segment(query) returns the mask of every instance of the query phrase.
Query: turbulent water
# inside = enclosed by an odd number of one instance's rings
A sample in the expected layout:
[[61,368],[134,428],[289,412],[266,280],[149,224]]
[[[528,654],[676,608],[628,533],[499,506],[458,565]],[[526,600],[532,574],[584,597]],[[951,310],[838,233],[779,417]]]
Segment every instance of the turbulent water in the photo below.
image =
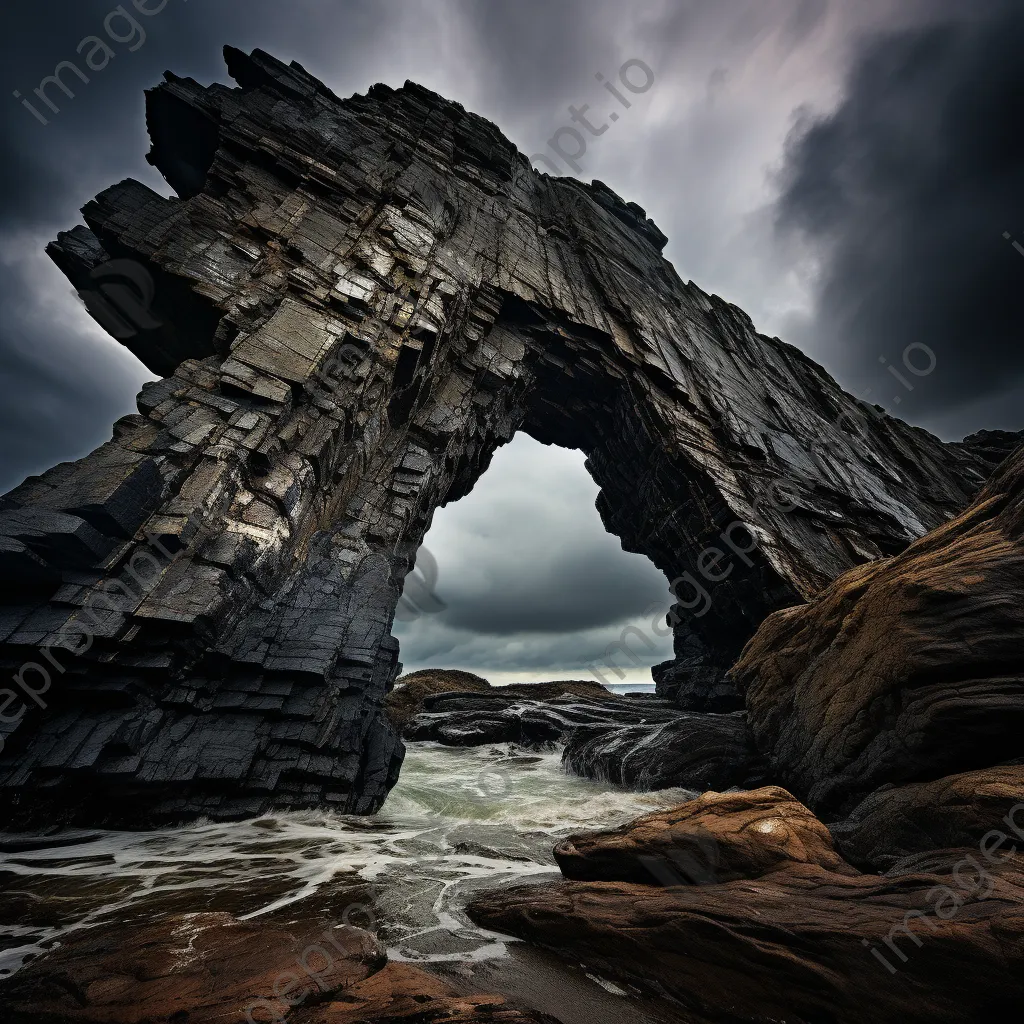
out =
[[530,753],[504,745],[464,749],[416,743],[410,746],[400,780],[380,813],[369,818],[300,811],[236,823],[200,823],[187,827],[140,833],[95,830],[57,833],[44,838],[0,834],[0,977],[11,973],[70,929],[160,917],[169,913],[223,910],[248,919],[306,909],[377,931],[393,959],[425,963],[475,965],[504,957],[511,940],[473,926],[462,910],[473,890],[537,879],[556,870],[551,850],[557,839],[580,829],[614,825],[694,796],[683,789],[641,795],[564,774],[558,752]]

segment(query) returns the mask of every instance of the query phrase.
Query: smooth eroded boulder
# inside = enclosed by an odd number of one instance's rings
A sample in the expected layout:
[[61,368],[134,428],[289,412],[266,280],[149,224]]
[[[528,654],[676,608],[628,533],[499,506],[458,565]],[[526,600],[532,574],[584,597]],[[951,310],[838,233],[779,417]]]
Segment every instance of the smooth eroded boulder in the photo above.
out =
[[957,862],[936,864],[936,871],[890,877],[836,874],[812,863],[796,864],[757,880],[737,880],[715,885],[658,887],[620,882],[569,881],[489,891],[474,897],[469,915],[483,926],[541,943],[607,977],[650,985],[678,1000],[686,1009],[718,1019],[796,1024],[881,1024],[974,1024],[1018,1014],[1024,998],[1024,858],[1017,856],[973,871],[957,850]]
[[730,674],[745,691],[750,728],[758,747],[770,757],[775,777],[821,814],[841,814],[883,784],[919,782],[990,767],[1024,755],[1024,451],[1020,449],[997,473],[964,513],[928,534],[897,556],[850,569],[808,604],[771,614],[748,644]]
[[789,793],[777,787],[766,787],[752,791],[725,794],[712,791],[677,807],[644,816],[613,831],[587,833],[568,837],[554,848],[555,857],[565,878],[592,881],[620,881],[662,885],[701,884],[756,878],[796,864],[811,863],[841,874],[857,874],[836,851],[827,827]]

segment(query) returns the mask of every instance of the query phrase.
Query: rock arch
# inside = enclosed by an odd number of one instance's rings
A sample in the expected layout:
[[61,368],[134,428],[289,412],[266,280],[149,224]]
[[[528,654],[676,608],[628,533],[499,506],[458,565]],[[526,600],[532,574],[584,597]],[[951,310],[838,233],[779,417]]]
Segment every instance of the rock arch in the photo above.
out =
[[713,606],[702,616],[685,589],[675,615],[677,660],[659,670],[661,688],[700,708],[729,704],[720,677],[767,612],[808,596],[851,564],[899,549],[964,506],[988,469],[981,458],[852,399],[818,366],[791,346],[758,334],[740,309],[681,280],[660,253],[667,239],[641,210],[602,185],[538,174],[492,124],[412,83],[341,100],[299,66],[226,49],[235,89],[172,76],[146,96],[153,162],[179,194],[169,200],[128,179],[84,207],[85,224],[62,234],[48,250],[108,328],[162,379],[142,388],[136,414],[117,421],[112,440],[87,457],[26,481],[0,501],[0,572],[5,580],[0,659],[12,684],[0,693],[0,807],[13,824],[67,821],[140,825],[203,814],[222,818],[311,805],[365,813],[378,807],[397,776],[403,747],[380,712],[399,660],[390,625],[404,577],[435,508],[468,492],[498,446],[522,427],[539,440],[581,448],[602,491],[598,507],[609,529],[675,579],[698,578]]

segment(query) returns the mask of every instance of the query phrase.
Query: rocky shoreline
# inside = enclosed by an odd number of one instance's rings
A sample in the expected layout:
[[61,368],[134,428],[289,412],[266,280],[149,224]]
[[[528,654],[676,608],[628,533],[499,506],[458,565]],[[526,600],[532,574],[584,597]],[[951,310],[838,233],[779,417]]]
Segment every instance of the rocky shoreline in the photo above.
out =
[[[1005,461],[968,509],[899,554],[852,570],[807,603],[768,617],[728,676],[745,698],[745,711],[722,715],[678,711],[669,701],[638,700],[618,716],[612,702],[576,705],[569,699],[527,703],[521,696],[436,696],[405,728],[440,739],[449,715],[458,722],[496,702],[505,718],[559,723],[567,769],[643,788],[692,783],[700,792],[741,786],[745,793],[712,793],[611,832],[576,835],[554,849],[565,881],[485,893],[468,907],[473,920],[577,958],[621,981],[652,985],[694,1011],[733,1020],[969,1022],[1020,1004],[1024,989],[1024,621],[1024,448]],[[753,772],[803,795],[807,806],[779,785],[751,790]],[[708,741],[728,721],[733,748]],[[608,721],[588,721],[599,707]],[[651,721],[636,724],[647,706]]]
[[392,1024],[434,1021],[455,1024],[558,1024],[550,1017],[514,1007],[496,994],[465,994],[415,966],[391,962],[375,936],[358,927],[313,921],[281,925],[242,922],[226,914],[202,913],[178,916],[120,931],[83,931],[38,965],[27,967],[3,987],[4,1020],[12,1024],[145,1024],[158,1021],[179,1024],[233,1024],[295,1021],[304,1024]]
[[[751,641],[729,677],[746,696],[746,712],[715,714],[687,711],[654,696],[615,697],[584,681],[498,688],[464,672],[424,671],[403,679],[389,698],[389,714],[408,740],[463,746],[509,743],[537,747],[564,744],[564,766],[639,789],[686,782],[702,796],[611,830],[573,834],[553,849],[563,880],[478,891],[466,908],[473,922],[524,940],[620,984],[676,1005],[687,1020],[965,1024],[1009,1012],[1024,1000],[1024,758],[1013,732],[1024,704],[1018,629],[1024,562],[1024,453],[1023,448],[1002,466],[966,511],[896,556],[852,570],[807,604],[771,615]],[[149,1020],[211,1021],[238,1017],[310,1024],[422,1021],[474,1024],[551,1024],[551,1017],[493,994],[470,991],[408,964],[390,963],[373,935],[353,928],[294,929],[243,923],[226,915],[198,913],[115,931],[83,929],[0,986],[0,1003],[11,1021],[142,1023]],[[895,745],[904,753],[891,779],[851,768]]]

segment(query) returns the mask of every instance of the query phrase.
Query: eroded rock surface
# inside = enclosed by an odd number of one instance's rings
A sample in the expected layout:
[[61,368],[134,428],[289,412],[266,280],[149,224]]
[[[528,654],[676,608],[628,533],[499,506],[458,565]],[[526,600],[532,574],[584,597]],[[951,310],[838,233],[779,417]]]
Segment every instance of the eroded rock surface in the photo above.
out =
[[836,874],[813,864],[799,864],[753,881],[738,880],[716,885],[649,886],[622,882],[565,882],[490,891],[473,899],[469,914],[482,925],[548,946],[609,977],[654,984],[692,1010],[728,1020],[783,1022],[787,1024],[910,1022],[917,1024],[972,1024],[1015,1012],[1024,996],[1024,859],[1016,858],[987,868],[987,879],[965,889],[953,875],[956,863],[896,877]]
[[964,438],[962,444],[980,458],[994,471],[1024,443],[1024,431],[982,430]]
[[[110,1022],[114,1024],[132,1024],[160,1020],[186,1020],[191,1024],[207,1024],[229,1020],[243,1022],[251,1009],[255,1020],[289,1016],[288,998],[304,1003],[356,984],[382,968],[388,960],[384,949],[370,933],[348,926],[333,928],[329,923],[293,928],[266,921],[241,922],[225,913],[184,914],[149,925],[93,928],[67,934],[57,948],[0,984],[0,1002],[7,1021]],[[275,994],[274,985],[282,974],[286,977]],[[302,971],[300,959],[309,967],[309,974]]]
[[1019,450],[1000,468],[966,512],[918,541],[900,555],[851,570],[806,605],[775,613],[761,626],[731,673],[745,693],[751,733],[772,764],[773,775],[821,814],[847,810],[881,785],[926,781],[998,765],[1024,755],[1024,463],[1024,450]]
[[[511,687],[478,693],[446,693],[427,697],[423,700],[421,712],[406,725],[402,735],[409,740],[430,740],[453,746],[475,746],[490,743],[508,742],[524,745],[537,745],[556,742],[571,734],[578,728],[598,724],[618,728],[644,721],[665,722],[678,717],[679,713],[672,705],[656,700],[631,700],[613,695],[596,684],[591,684],[596,692],[587,695],[557,696],[545,700],[532,698],[533,685],[518,686],[513,694],[507,692]],[[559,693],[554,686],[550,693]]]
[[620,720],[576,728],[568,736],[562,762],[573,774],[609,781],[639,790],[652,790],[679,787],[701,792],[762,785],[766,780],[766,765],[751,742],[743,713],[724,715],[700,714],[676,711],[664,713],[668,721],[652,716],[644,724],[629,724]]
[[385,699],[385,709],[388,716],[397,729],[401,731],[411,719],[419,713],[424,699],[435,694],[453,692],[478,692],[490,690],[490,683],[485,679],[467,671],[438,669],[409,673],[396,679],[394,688]]
[[436,977],[408,964],[388,963],[384,949],[371,934],[350,926],[284,927],[264,919],[243,923],[222,912],[184,915],[141,926],[91,929],[66,936],[60,947],[0,984],[0,1006],[5,1024],[150,1024],[157,1021],[190,1024],[237,1024],[271,1021],[299,1024],[435,1024],[559,1024],[552,1017],[515,1008],[499,995],[458,993]]
[[799,864],[814,864],[841,875],[858,873],[837,853],[827,827],[792,796],[778,787],[765,787],[756,790],[726,794],[711,792],[679,806],[642,817],[616,830],[574,835],[557,844],[553,853],[565,878],[584,881],[616,881],[666,885],[720,883],[742,878],[753,879]]
[[910,856],[940,849],[962,847],[976,850],[1024,849],[1024,764],[1002,766],[942,778],[930,782],[881,788],[862,801],[845,820],[831,825],[831,833],[846,858],[863,867],[882,871]]
[[129,178],[84,207],[85,224],[62,234],[49,250],[107,328],[161,378],[139,394],[139,413],[117,421],[112,440],[87,457],[28,480],[0,502],[0,666],[6,679],[28,666],[2,715],[0,814],[16,827],[58,822],[142,825],[203,815],[224,818],[313,805],[360,813],[378,808],[397,775],[403,749],[381,706],[399,667],[391,625],[403,581],[436,507],[467,494],[497,448],[522,428],[540,441],[582,449],[601,491],[598,506],[607,528],[675,580],[676,684],[712,688],[767,613],[806,598],[855,563],[896,552],[964,507],[990,465],[972,448],[944,443],[846,395],[821,368],[788,344],[758,334],[742,310],[681,280],[660,253],[667,239],[639,208],[600,184],[540,175],[495,126],[413,83],[341,100],[300,66],[226,49],[233,88],[170,75],[146,97],[152,161],[178,194],[170,199]]
[[[558,738],[574,721],[592,722],[620,710],[632,721],[640,720],[638,716],[629,717],[629,705],[597,682],[582,680],[556,681],[493,687],[483,678],[460,670],[428,669],[401,677],[384,703],[388,715],[407,739],[427,739],[458,746],[495,742],[542,743]],[[574,710],[571,698],[581,698],[582,707]],[[549,707],[549,701],[561,701]]]

